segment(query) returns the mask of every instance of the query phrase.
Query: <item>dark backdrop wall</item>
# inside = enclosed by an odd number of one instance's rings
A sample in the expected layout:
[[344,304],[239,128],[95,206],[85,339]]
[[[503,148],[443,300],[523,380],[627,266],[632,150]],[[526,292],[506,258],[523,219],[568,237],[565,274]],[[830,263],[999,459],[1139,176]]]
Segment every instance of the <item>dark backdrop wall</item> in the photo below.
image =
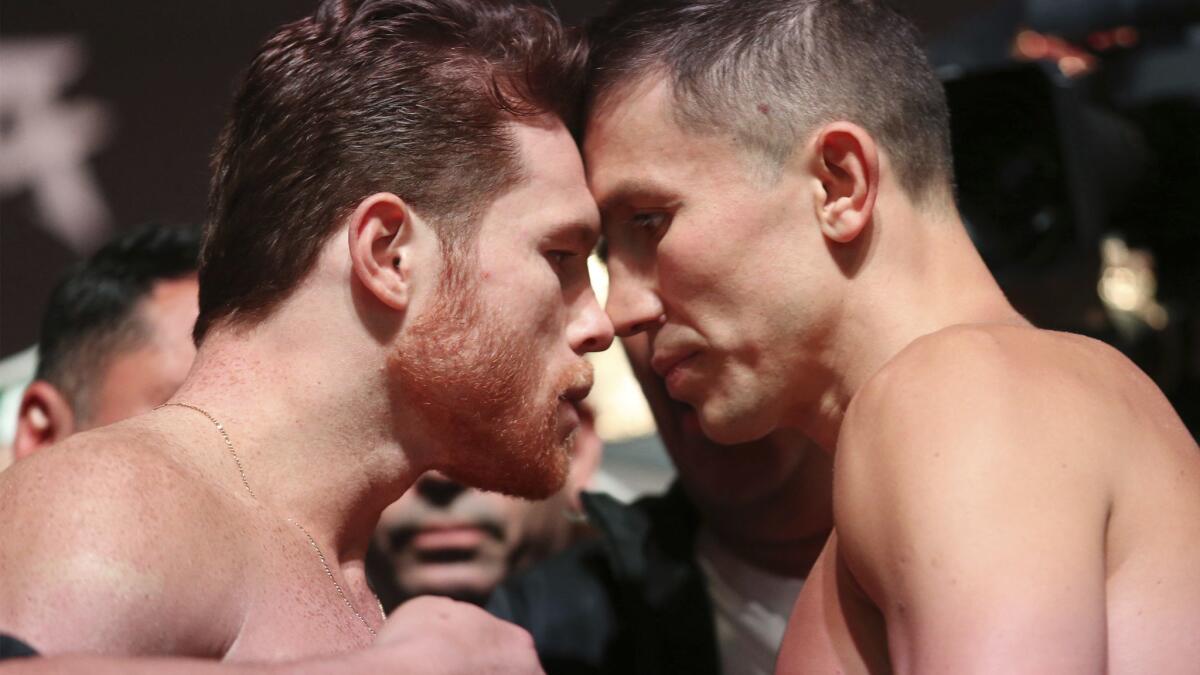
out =
[[[0,3],[0,358],[36,343],[40,312],[54,282],[67,266],[90,252],[114,231],[149,220],[196,224],[202,217],[208,178],[207,159],[237,77],[262,41],[280,24],[310,12],[312,0],[254,0],[250,2],[164,2],[160,0],[5,0]],[[906,4],[928,33],[937,33],[987,0],[912,0]],[[604,0],[562,0],[556,4],[565,20],[578,24],[602,9]]]

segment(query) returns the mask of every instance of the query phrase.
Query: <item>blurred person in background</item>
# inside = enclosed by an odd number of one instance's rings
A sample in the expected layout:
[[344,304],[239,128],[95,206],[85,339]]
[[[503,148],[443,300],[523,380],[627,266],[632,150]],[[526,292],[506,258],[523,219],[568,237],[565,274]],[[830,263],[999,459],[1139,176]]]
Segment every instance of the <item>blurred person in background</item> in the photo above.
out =
[[677,472],[677,482],[663,495],[644,498],[627,506],[604,494],[583,493],[585,513],[597,535],[503,583],[489,601],[488,610],[527,629],[533,636],[543,666],[549,674],[686,673],[700,675],[770,675],[792,606],[832,527],[830,459],[802,434],[784,429],[758,441],[731,446],[718,445],[703,435],[694,408],[670,399],[662,379],[652,370],[650,343],[644,333],[621,340],[634,373],[651,408],[661,439]]
[[192,332],[198,311],[198,280],[199,235],[195,230],[151,224],[122,233],[65,276],[53,290],[42,321],[35,378],[22,396],[13,451],[18,460],[73,434],[147,412],[168,399],[182,383],[196,355]]
[[564,488],[546,500],[530,501],[469,487],[438,472],[425,473],[401,498],[384,509],[367,562],[368,575],[386,611],[420,594],[444,596],[481,605],[504,578],[552,555],[591,533],[577,515],[581,510],[579,496],[600,464],[603,443],[595,430],[592,408],[585,402],[579,406],[581,423],[571,450],[571,468]]

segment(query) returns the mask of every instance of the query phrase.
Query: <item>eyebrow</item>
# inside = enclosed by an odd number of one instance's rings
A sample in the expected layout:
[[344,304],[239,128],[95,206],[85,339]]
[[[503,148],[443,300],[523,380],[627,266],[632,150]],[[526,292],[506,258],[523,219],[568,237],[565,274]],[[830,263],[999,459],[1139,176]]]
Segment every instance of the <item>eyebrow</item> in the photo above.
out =
[[555,239],[575,239],[588,249],[594,248],[600,236],[600,229],[596,224],[580,219],[563,222],[552,229],[549,236]]
[[661,199],[672,192],[653,180],[644,179],[626,179],[621,181],[599,201],[598,205],[602,218],[614,210],[631,202],[640,200]]

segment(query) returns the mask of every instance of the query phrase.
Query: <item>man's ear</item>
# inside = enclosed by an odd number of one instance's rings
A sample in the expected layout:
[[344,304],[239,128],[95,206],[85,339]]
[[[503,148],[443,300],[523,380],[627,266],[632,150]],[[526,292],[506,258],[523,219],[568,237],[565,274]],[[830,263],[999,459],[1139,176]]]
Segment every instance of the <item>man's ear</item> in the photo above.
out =
[[74,411],[64,395],[54,385],[42,380],[36,380],[29,385],[22,397],[14,442],[14,460],[20,460],[43,448],[58,442],[75,433],[77,424]]
[[349,249],[352,268],[358,279],[382,304],[397,310],[404,310],[409,305],[411,289],[409,281],[414,221],[412,211],[403,200],[391,193],[376,193],[362,200],[350,217],[348,223]]
[[824,236],[835,242],[844,244],[853,241],[870,222],[874,210],[879,184],[879,151],[874,139],[863,128],[848,122],[835,122],[822,127],[815,135],[810,157],[812,174],[817,178],[816,216]]

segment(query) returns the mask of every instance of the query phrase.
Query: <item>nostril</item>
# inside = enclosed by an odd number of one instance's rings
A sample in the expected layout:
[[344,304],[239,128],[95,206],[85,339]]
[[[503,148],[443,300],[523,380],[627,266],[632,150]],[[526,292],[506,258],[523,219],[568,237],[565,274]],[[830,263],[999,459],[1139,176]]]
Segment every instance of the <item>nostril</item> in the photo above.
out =
[[598,338],[589,338],[583,343],[581,351],[584,352],[599,352],[604,351],[612,344],[612,336],[607,337],[602,339]]
[[455,481],[442,477],[423,476],[417,483],[416,488],[417,494],[426,501],[436,506],[445,506],[451,503],[459,495],[466,490],[465,486]]
[[652,330],[662,324],[666,317],[661,315],[651,320],[638,322],[628,325],[621,330],[617,330],[617,336],[624,338],[631,337],[638,334]]
[[610,324],[606,324],[603,330],[597,332],[597,334],[587,339],[585,347],[586,351],[592,352],[603,351],[609,348],[613,342],[614,336],[613,328]]

